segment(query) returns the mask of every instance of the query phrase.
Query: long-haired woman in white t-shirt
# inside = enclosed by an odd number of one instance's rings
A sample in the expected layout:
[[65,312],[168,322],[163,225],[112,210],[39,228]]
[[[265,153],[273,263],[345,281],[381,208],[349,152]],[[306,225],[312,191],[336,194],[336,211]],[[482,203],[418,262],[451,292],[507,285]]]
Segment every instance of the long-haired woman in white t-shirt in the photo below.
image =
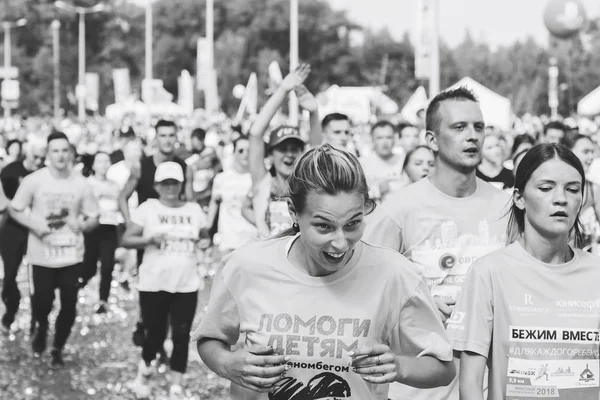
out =
[[181,200],[180,195],[184,179],[183,167],[174,162],[162,162],[156,169],[154,180],[159,199],[149,199],[132,212],[131,222],[122,238],[122,246],[129,248],[144,248],[144,255],[139,270],[139,281],[138,285],[142,316],[146,330],[146,336],[143,344],[142,359],[139,365],[138,374],[131,387],[138,397],[146,397],[150,395],[149,379],[152,372],[151,364],[165,339],[170,321],[173,349],[170,360],[171,374],[171,382],[170,393],[171,399],[183,398],[182,377],[186,370],[191,326],[195,313],[200,282],[197,266],[197,254],[196,249],[201,235],[206,238],[206,217],[198,204]]
[[518,166],[508,229],[510,245],[477,260],[470,268],[459,300],[448,324],[448,332],[455,351],[460,354],[460,400],[480,400],[484,399],[483,382],[487,364],[488,370],[488,400],[511,400],[533,397],[569,399],[598,399],[599,388],[598,379],[598,329],[600,325],[600,303],[597,286],[600,281],[600,259],[578,248],[583,238],[580,220],[586,186],[585,171],[579,159],[567,148],[558,144],[539,144],[528,151]]

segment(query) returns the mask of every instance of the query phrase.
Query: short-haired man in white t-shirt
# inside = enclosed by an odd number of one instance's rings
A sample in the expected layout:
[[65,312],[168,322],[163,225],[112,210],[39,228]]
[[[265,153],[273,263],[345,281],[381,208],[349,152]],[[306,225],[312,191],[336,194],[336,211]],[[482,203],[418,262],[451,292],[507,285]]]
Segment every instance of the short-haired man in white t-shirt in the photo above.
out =
[[32,308],[38,327],[32,342],[33,352],[39,354],[45,350],[48,327],[48,316],[53,307],[55,289],[59,289],[61,306],[56,322],[51,364],[55,366],[63,366],[62,351],[76,317],[77,296],[84,252],[83,233],[91,230],[98,225],[98,204],[88,183],[83,176],[74,171],[71,164],[71,146],[66,135],[60,131],[50,134],[47,140],[47,167],[34,172],[24,178],[10,205],[9,211],[12,218],[29,230],[27,258],[32,265],[32,276],[34,293]]
[[[485,125],[480,107],[474,95],[465,87],[440,93],[432,100],[428,108],[426,117],[427,143],[437,154],[434,172],[429,177],[411,184],[398,193],[391,194],[367,221],[367,227],[363,238],[367,243],[385,246],[401,252],[415,263],[433,295],[443,323],[449,318],[462,286],[463,281],[470,265],[476,259],[504,246],[506,225],[503,211],[510,198],[507,194],[476,177],[476,169],[481,161]],[[458,378],[448,387],[424,390],[395,384],[390,387],[390,399],[437,399],[458,400]]]

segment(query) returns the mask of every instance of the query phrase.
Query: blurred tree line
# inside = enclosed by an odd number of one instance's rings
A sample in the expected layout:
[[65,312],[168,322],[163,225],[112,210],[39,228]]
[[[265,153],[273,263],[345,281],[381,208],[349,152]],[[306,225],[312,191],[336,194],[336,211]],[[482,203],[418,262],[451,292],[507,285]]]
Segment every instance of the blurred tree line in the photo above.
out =
[[[526,113],[547,114],[548,63],[549,57],[556,57],[560,71],[561,95],[561,114],[567,115],[574,110],[578,101],[600,84],[600,35],[593,22],[584,36],[567,41],[551,40],[548,48],[541,46],[531,39],[517,42],[507,47],[492,49],[485,43],[479,42],[467,31],[463,43],[451,49],[441,41],[441,86],[446,88],[465,76],[469,76],[497,92],[511,99],[514,111],[519,115]],[[397,41],[386,30],[374,31],[365,29],[348,19],[344,12],[333,11],[325,0],[301,0],[300,5],[300,59],[313,65],[307,86],[314,92],[324,90],[331,84],[360,86],[371,85],[385,85],[387,94],[402,105],[419,85],[427,83],[414,79],[414,50],[408,35]],[[267,67],[274,60],[279,62],[285,75],[288,63],[289,31],[289,0],[215,0],[215,58],[221,107],[231,115],[237,109],[239,101],[232,96],[232,89],[237,83],[245,84],[251,72],[258,72],[260,104],[266,100]],[[62,107],[68,110],[76,109],[74,94],[77,77],[77,51],[78,23],[76,15],[56,8],[50,0],[4,0],[0,5],[0,12],[4,20],[28,19],[27,26],[12,30],[12,63],[19,68],[21,89],[20,111],[25,114],[51,113],[53,95],[52,36],[50,25],[55,18],[61,22],[60,37]],[[86,16],[86,71],[100,73],[100,110],[114,101],[112,69],[125,67],[130,69],[133,89],[139,93],[144,72],[144,9],[126,0],[106,0],[110,6],[107,11]],[[154,5],[154,78],[163,79],[165,88],[177,97],[177,78],[184,68],[195,75],[197,39],[205,34],[205,0],[159,0]],[[93,6],[98,0],[71,0],[72,5]],[[359,41],[353,39],[352,32],[361,32]],[[197,106],[201,106],[203,100],[198,96]]]

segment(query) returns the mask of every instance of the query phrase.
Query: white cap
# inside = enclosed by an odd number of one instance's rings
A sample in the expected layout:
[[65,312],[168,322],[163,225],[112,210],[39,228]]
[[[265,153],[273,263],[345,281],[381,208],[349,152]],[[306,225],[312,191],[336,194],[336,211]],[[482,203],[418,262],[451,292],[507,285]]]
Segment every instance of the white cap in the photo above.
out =
[[169,162],[164,162],[158,165],[154,177],[154,182],[161,182],[168,179],[172,179],[178,181],[182,183],[184,182],[184,175],[182,167],[176,162],[168,161]]

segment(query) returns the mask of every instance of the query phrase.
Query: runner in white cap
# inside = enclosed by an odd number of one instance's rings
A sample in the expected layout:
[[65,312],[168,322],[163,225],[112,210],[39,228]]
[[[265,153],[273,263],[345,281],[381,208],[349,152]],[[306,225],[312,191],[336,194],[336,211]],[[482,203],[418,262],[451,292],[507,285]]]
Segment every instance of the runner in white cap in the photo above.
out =
[[183,168],[176,162],[167,161],[158,165],[154,177],[155,189],[159,195],[158,199],[149,199],[132,211],[131,222],[123,236],[122,243],[123,247],[145,249],[139,272],[139,281],[138,285],[142,315],[146,332],[146,337],[143,344],[142,359],[139,364],[138,374],[131,387],[138,397],[146,397],[150,394],[149,379],[152,372],[151,364],[166,338],[168,324],[170,320],[173,347],[170,362],[172,372],[170,394],[172,399],[182,398],[182,377],[187,367],[189,335],[196,308],[200,279],[197,267],[197,243],[200,238],[201,229],[206,234],[207,223],[206,217],[199,204],[181,200],[180,195],[184,180]]

